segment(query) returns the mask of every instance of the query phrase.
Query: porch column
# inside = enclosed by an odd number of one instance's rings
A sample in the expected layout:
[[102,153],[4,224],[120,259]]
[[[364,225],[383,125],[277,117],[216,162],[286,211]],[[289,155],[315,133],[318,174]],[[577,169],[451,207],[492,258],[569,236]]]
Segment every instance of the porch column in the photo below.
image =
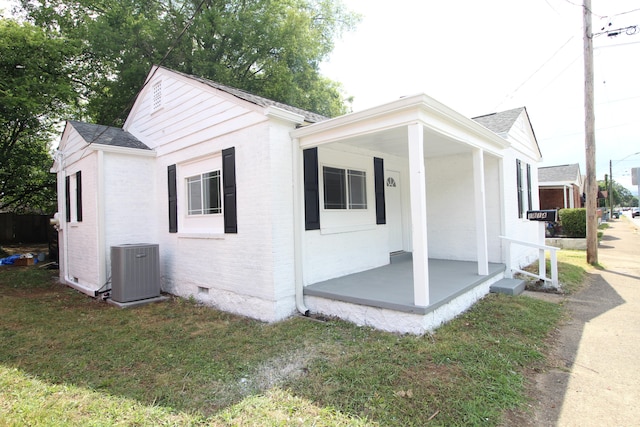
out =
[[565,185],[563,185],[563,206],[564,208],[568,208],[567,201],[567,186]]
[[484,154],[482,149],[477,148],[473,150],[473,166],[474,188],[475,221],[476,231],[476,246],[478,269],[478,275],[489,275],[488,264],[487,221],[486,208],[485,185]]
[[418,306],[429,306],[428,246],[427,241],[426,183],[425,171],[423,125],[418,123],[408,125],[409,182],[410,186],[410,196],[412,232],[414,304]]

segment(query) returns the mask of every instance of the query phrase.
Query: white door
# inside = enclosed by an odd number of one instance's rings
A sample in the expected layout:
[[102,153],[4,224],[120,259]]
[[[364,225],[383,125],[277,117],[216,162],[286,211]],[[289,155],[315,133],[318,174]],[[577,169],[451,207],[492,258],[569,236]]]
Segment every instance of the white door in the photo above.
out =
[[396,171],[387,170],[385,173],[385,193],[386,215],[386,220],[389,233],[389,252],[404,251],[403,238],[402,207],[400,173]]

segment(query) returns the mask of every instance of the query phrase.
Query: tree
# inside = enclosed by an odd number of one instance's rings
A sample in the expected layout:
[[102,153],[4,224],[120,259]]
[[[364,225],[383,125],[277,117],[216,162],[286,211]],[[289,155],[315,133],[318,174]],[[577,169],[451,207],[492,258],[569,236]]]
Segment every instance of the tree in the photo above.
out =
[[348,110],[340,84],[320,76],[319,65],[333,49],[333,40],[357,22],[358,17],[348,12],[335,0],[103,0],[22,0],[21,4],[27,18],[42,28],[59,31],[67,37],[82,43],[82,52],[76,64],[83,77],[78,86],[84,102],[84,118],[106,125],[121,125],[152,64],[161,64],[176,70],[203,77],[285,103],[330,116],[342,114]]
[[55,131],[54,125],[69,107],[76,96],[70,80],[69,63],[75,54],[74,44],[52,33],[47,34],[41,29],[27,23],[21,24],[11,20],[0,19],[0,210],[9,210],[17,212],[28,212],[49,213],[55,212],[55,177],[48,172],[52,162],[50,151],[50,142]]
[[[626,188],[614,180],[613,183],[613,202],[614,206],[637,206],[637,198],[632,194],[630,190]],[[608,191],[608,181],[598,181],[599,191]]]

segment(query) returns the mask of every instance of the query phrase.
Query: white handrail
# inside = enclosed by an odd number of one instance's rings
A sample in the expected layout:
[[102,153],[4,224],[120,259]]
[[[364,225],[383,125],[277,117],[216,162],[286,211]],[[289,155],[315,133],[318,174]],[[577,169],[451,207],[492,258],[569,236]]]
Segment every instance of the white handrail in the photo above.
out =
[[[512,278],[514,273],[515,272],[537,278],[546,282],[550,282],[553,287],[558,288],[557,250],[560,248],[540,244],[517,240],[503,236],[499,237],[507,242],[506,249],[506,273],[507,278]],[[537,248],[539,251],[538,264],[539,262],[538,274],[532,273],[511,266],[511,245],[516,244],[529,247]],[[551,273],[550,279],[546,275],[546,266],[545,253],[548,249],[550,253]]]

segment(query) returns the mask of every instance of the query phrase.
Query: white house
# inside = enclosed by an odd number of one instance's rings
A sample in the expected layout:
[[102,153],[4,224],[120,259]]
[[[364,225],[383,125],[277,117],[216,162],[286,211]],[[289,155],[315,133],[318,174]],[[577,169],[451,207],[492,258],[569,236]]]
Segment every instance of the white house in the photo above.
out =
[[161,290],[197,300],[220,309],[270,322],[286,318],[297,312],[339,316],[357,323],[391,331],[423,333],[456,316],[488,292],[491,284],[505,277],[505,263],[519,267],[537,258],[538,249],[518,245],[508,250],[509,239],[536,244],[544,244],[543,224],[526,220],[525,211],[538,208],[537,164],[541,156],[525,108],[469,119],[423,94],[407,97],[370,109],[330,119],[203,79],[154,66],[122,129],[69,121],[65,127],[52,171],[57,173],[60,217],[60,281],[91,295],[109,287],[111,272],[110,247],[141,242],[159,244]]

